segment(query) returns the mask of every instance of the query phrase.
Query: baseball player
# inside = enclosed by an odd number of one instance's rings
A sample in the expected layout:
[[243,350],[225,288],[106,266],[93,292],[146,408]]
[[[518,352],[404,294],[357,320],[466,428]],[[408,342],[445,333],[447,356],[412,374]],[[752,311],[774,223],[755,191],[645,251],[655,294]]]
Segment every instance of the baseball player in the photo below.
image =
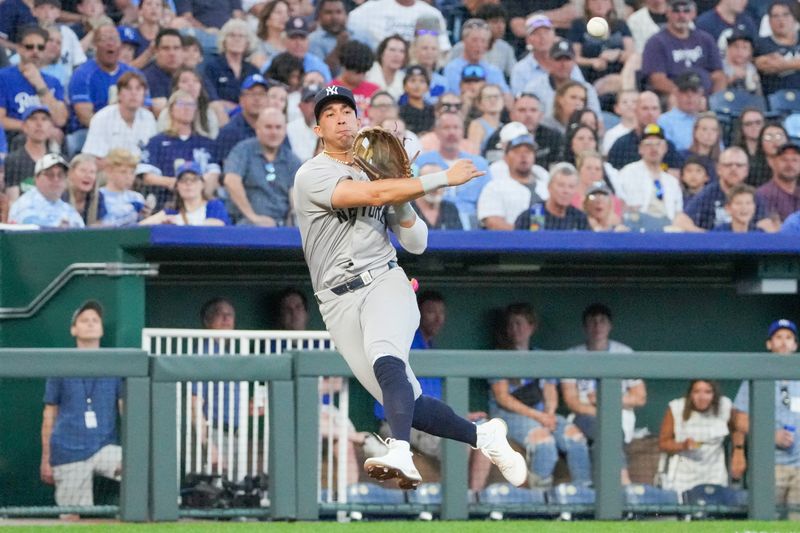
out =
[[368,458],[364,466],[370,476],[379,480],[398,478],[400,488],[412,489],[421,483],[421,477],[413,462],[409,441],[411,427],[438,436],[464,442],[480,450],[496,464],[509,482],[516,486],[526,483],[527,469],[524,458],[509,446],[505,421],[495,419],[478,426],[458,416],[443,402],[421,394],[420,386],[408,363],[409,349],[420,318],[413,290],[405,273],[398,265],[387,229],[391,228],[406,251],[421,254],[427,246],[427,226],[415,214],[408,202],[443,187],[460,185],[482,175],[469,160],[459,160],[448,170],[411,179],[383,179],[372,181],[353,163],[352,145],[360,125],[352,91],[336,85],[323,88],[315,97],[316,134],[323,140],[324,151],[300,167],[295,179],[294,205],[317,302],[326,325],[338,349],[361,384],[383,405],[393,438],[386,441],[388,451],[384,456]]

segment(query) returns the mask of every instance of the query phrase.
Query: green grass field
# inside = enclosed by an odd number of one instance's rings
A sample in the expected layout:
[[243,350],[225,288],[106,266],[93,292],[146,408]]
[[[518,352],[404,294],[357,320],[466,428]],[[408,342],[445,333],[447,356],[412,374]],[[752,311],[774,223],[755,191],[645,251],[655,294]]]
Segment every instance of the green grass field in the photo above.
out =
[[22,532],[27,533],[33,530],[74,529],[82,533],[126,533],[130,532],[143,533],[213,533],[220,532],[243,533],[248,532],[285,533],[342,533],[346,532],[367,533],[475,533],[479,532],[500,533],[569,533],[573,532],[610,533],[642,533],[646,532],[687,533],[800,533],[800,522],[762,522],[728,521],[683,522],[671,521],[611,522],[582,521],[572,522],[537,521],[510,521],[494,522],[473,520],[468,522],[444,522],[380,521],[343,524],[327,522],[311,523],[306,522],[288,523],[241,523],[202,521],[191,521],[163,524],[82,523],[62,524],[55,521],[46,525],[39,522],[26,527],[18,525],[3,527],[0,520],[1,533]]

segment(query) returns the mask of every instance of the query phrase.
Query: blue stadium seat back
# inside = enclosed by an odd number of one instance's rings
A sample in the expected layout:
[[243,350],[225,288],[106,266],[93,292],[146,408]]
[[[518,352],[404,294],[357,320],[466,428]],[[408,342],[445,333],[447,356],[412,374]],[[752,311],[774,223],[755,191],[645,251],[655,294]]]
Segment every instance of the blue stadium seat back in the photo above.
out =
[[783,125],[787,132],[790,138],[794,140],[800,139],[800,112],[789,114],[783,121]]
[[712,484],[700,484],[683,493],[683,502],[692,505],[718,505],[733,506],[746,505],[747,501],[747,492],[743,490],[733,489],[728,487]]
[[545,495],[543,490],[522,488],[515,487],[507,483],[493,483],[480,492],[479,499],[480,503],[501,505],[508,504],[545,504]]
[[730,89],[726,89],[713,94],[709,98],[709,109],[719,114],[738,116],[745,108],[752,107],[760,110],[765,111],[766,107],[764,98],[758,95],[753,94],[743,90]]
[[679,501],[677,492],[670,490],[661,489],[648,484],[644,484],[632,483],[624,487],[625,497],[626,503],[630,505],[677,505]]
[[586,486],[569,483],[563,483],[551,488],[547,494],[549,503],[567,505],[590,505],[595,503],[595,490]]
[[406,503],[405,495],[405,491],[398,489],[389,489],[373,483],[356,483],[348,486],[347,491],[348,502],[352,503],[367,504],[380,504],[393,505]]
[[440,483],[423,483],[418,486],[416,490],[408,491],[407,496],[409,504],[438,505],[442,503],[442,489]]
[[621,119],[617,114],[606,111],[602,111],[602,115],[601,117],[606,131],[616,126],[621,122]]
[[768,98],[770,110],[783,115],[794,113],[800,113],[800,90],[794,89],[783,89],[770,94]]

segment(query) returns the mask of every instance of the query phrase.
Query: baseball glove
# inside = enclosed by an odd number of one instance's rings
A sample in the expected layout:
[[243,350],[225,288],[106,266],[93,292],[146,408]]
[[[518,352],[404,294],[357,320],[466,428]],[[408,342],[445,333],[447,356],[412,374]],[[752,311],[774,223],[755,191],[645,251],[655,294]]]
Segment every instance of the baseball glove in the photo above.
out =
[[361,130],[356,136],[353,146],[354,161],[367,175],[370,180],[389,178],[412,178],[411,164],[402,142],[391,132],[380,127],[368,127]]

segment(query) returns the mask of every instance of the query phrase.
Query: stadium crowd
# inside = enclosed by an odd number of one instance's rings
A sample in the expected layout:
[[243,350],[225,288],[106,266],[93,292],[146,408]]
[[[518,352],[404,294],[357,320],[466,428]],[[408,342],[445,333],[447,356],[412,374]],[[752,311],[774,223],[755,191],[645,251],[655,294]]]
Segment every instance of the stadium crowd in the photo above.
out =
[[[44,227],[125,226],[140,224],[293,226],[291,191],[298,166],[323,150],[314,131],[313,95],[328,84],[344,85],[354,92],[362,124],[384,126],[403,139],[419,175],[446,167],[459,158],[471,158],[487,175],[460,187],[426,195],[414,205],[429,226],[440,229],[632,231],[800,231],[800,98],[800,40],[797,2],[781,0],[764,3],[742,0],[547,0],[534,5],[520,0],[232,0],[224,3],[185,0],[1,0],[0,9],[0,147],[3,169],[0,221]],[[602,17],[610,24],[606,37],[594,37],[586,29],[591,17]]]

